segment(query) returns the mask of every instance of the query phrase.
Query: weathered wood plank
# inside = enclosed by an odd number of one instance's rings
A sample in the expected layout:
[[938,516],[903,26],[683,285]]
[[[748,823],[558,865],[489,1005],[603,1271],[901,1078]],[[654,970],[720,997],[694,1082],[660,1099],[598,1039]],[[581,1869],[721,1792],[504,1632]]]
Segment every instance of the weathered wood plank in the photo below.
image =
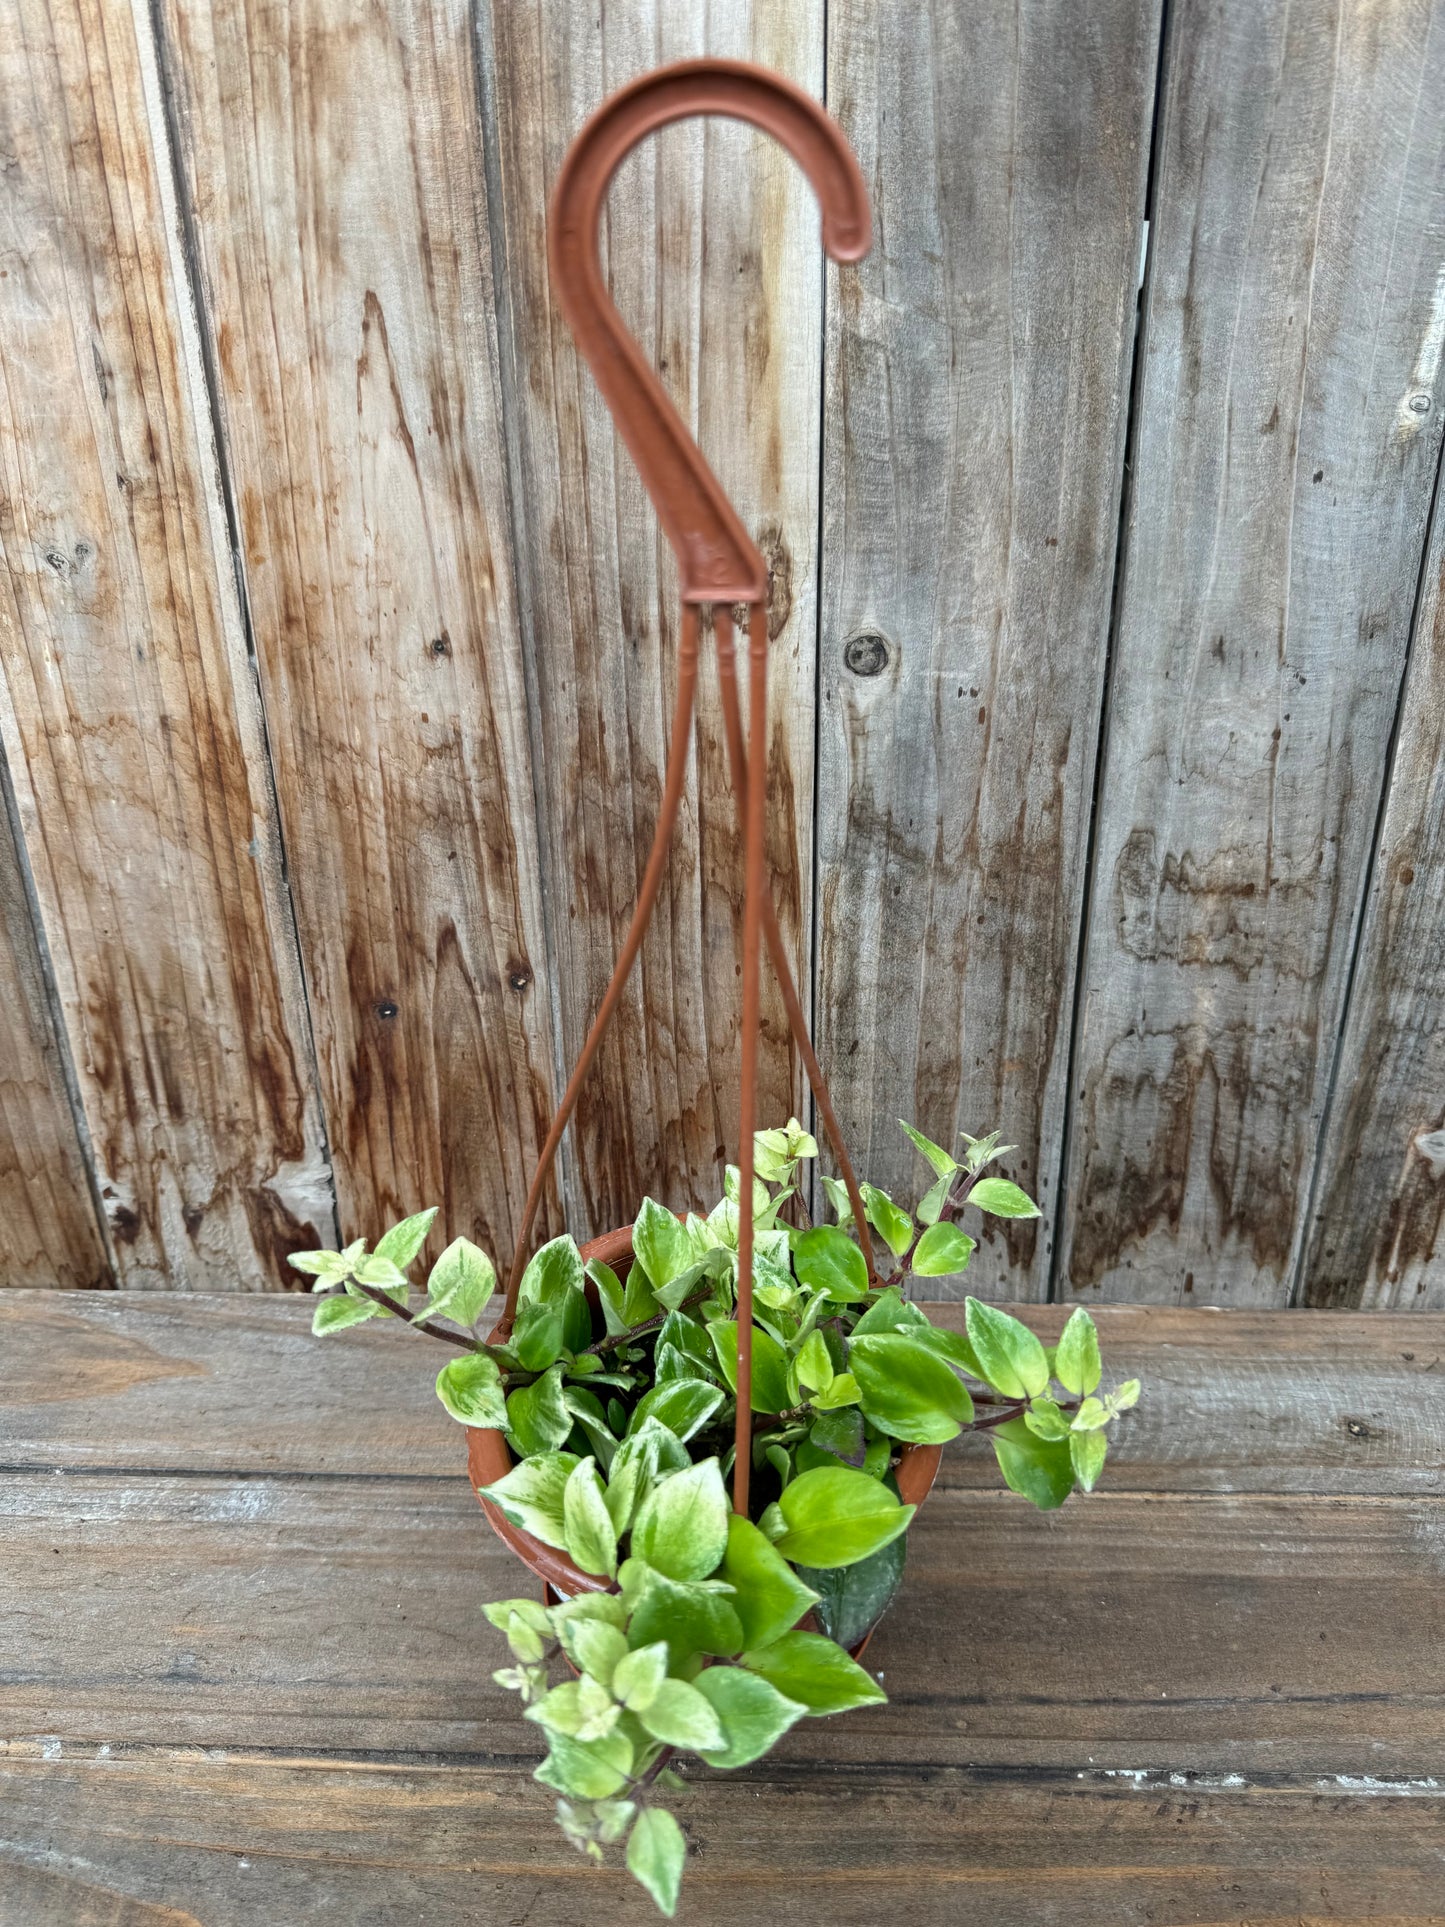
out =
[[1109,1297],[1284,1304],[1296,1271],[1317,1141],[1396,702],[1440,440],[1439,267],[1445,248],[1445,9],[1337,7],[1263,4],[1173,10],[1121,626],[1111,699],[1072,1117],[1065,1289]]
[[[794,1732],[779,1756],[788,1761],[1152,1769],[1182,1764],[1213,1773],[1431,1775],[1445,1740],[1445,1500],[1132,1493],[1102,1490],[1053,1516],[1039,1515],[1010,1492],[936,1491],[911,1528],[906,1586],[868,1654],[891,1696],[887,1705]],[[535,1756],[533,1730],[489,1673],[503,1658],[478,1606],[532,1583],[485,1523],[466,1479],[35,1473],[0,1478],[1,1596],[19,1642],[0,1685],[2,1735],[367,1754],[409,1752],[453,1758]]]
[[[924,1927],[1027,1927],[1079,1917],[1121,1927],[1437,1927],[1439,1799],[1426,1788],[1360,1799],[1333,1785],[1170,1783],[1167,1774],[1132,1785],[1103,1775],[1044,1774],[1000,1782],[985,1774],[887,1764],[847,1775],[776,1767],[714,1778],[680,1805],[691,1847],[681,1917],[695,1927],[767,1918],[795,1927],[873,1927],[886,1918]],[[320,1927],[392,1927],[402,1919],[513,1927],[635,1927],[646,1905],[620,1869],[595,1870],[561,1839],[535,1786],[516,1768],[337,1762],[140,1749],[8,1747],[4,1757],[8,1841],[0,1865],[0,1923],[19,1927],[265,1927],[301,1919]],[[5,1912],[9,1889],[34,1911]]]
[[[463,1464],[460,1436],[431,1393],[440,1348],[396,1329],[371,1326],[322,1343],[309,1335],[309,1305],[297,1301],[190,1295],[77,1297],[19,1291],[0,1302],[0,1349],[6,1361],[0,1416],[0,1466],[195,1470],[207,1472],[454,1475]],[[1367,1315],[1200,1314],[1166,1308],[1104,1307],[1097,1314],[1110,1375],[1142,1377],[1146,1394],[1124,1421],[1107,1469],[1109,1490],[1402,1496],[1445,1494],[1445,1318],[1425,1314],[1404,1327]],[[941,1478],[949,1486],[997,1488],[990,1455],[968,1445],[946,1453]],[[1059,1335],[1061,1308],[1016,1307],[1049,1343]],[[962,1306],[931,1306],[936,1321],[961,1328]]]
[[[915,1524],[905,1593],[869,1651],[891,1703],[847,1718],[803,1723],[767,1762],[733,1777],[696,1771],[681,1813],[692,1842],[688,1919],[736,1921],[763,1904],[783,1921],[1019,1923],[1051,1918],[1065,1895],[1070,1919],[1425,1927],[1438,1885],[1445,1635],[1440,1573],[1445,1494],[1411,1485],[1411,1469],[1439,1468],[1443,1399],[1420,1344],[1445,1320],[1118,1309],[1101,1314],[1111,1343],[1157,1387],[1173,1372],[1185,1458],[1153,1444],[1144,1486],[1131,1428],[1099,1494],[1044,1517],[1005,1492],[941,1486]],[[43,1927],[93,1920],[149,1927],[312,1920],[353,1927],[417,1918],[635,1921],[638,1900],[616,1872],[593,1876],[553,1832],[548,1801],[529,1780],[537,1736],[491,1679],[477,1600],[513,1587],[519,1569],[484,1525],[439,1413],[406,1437],[397,1420],[401,1332],[329,1347],[332,1370],[314,1379],[297,1301],[20,1293],[4,1299],[8,1426],[61,1417],[61,1430],[0,1447],[0,1610],[16,1632],[0,1684],[1,1923]],[[1383,1496],[1335,1491],[1207,1490],[1292,1466],[1300,1386],[1314,1378],[1321,1411],[1341,1389],[1374,1388]],[[1191,1408],[1184,1388],[1212,1357],[1219,1388],[1243,1386],[1252,1473],[1234,1462],[1236,1430]],[[338,1442],[327,1469],[305,1461],[323,1436]],[[1052,1333],[1063,1308],[1039,1307],[1029,1317]],[[46,1366],[62,1345],[71,1383]]]
[[301,987],[266,762],[260,707],[240,621],[166,145],[148,11],[107,0],[7,0],[0,23],[0,147],[7,157],[0,229],[0,481],[0,725],[74,1059],[120,1276],[126,1284],[257,1288],[278,1282],[279,1252],[331,1233],[331,1204]]
[[[1062,0],[1032,0],[1021,8],[881,7],[849,0],[829,12],[829,102],[858,150],[875,200],[875,251],[859,269],[829,279],[818,847],[819,1033],[860,1171],[911,1200],[930,1179],[895,1123],[900,1114],[942,1142],[999,1126],[1020,1148],[1004,1169],[1049,1203],[1057,1186],[1072,993],[1114,561],[1159,14],[1155,0],[1114,0],[1082,10]],[[1052,1226],[995,1226],[967,1286],[989,1296],[1047,1296]]]
[[[490,7],[495,65],[490,84],[498,134],[518,437],[514,479],[536,679],[562,1040],[569,1062],[579,1051],[626,931],[659,805],[679,621],[675,567],[646,495],[551,298],[542,211],[570,137],[607,93],[649,67],[702,52],[757,60],[822,93],[822,0],[754,0],[724,9],[636,0],[601,10],[570,0]],[[717,121],[665,130],[623,166],[609,202],[604,234],[612,294],[772,566],[769,855],[785,938],[804,985],[809,963],[821,279],[817,211],[809,187],[782,151],[749,128]],[[735,1158],[741,856],[711,664],[705,645],[698,747],[654,924],[575,1120],[570,1192],[574,1224],[597,1230],[630,1220],[644,1190],[682,1206],[716,1190],[724,1156]],[[780,1122],[802,1099],[780,1002],[767,982],[759,1116]]]
[[316,1035],[344,1233],[375,1235],[390,1216],[435,1202],[445,1225],[504,1256],[551,1099],[551,1051],[524,680],[512,583],[485,185],[467,5],[338,7],[321,0],[168,6],[160,9],[211,314],[245,567]]
[[[1026,1927],[1079,1918],[1121,1927],[1437,1927],[1439,1797],[1425,1788],[1361,1799],[1336,1786],[1266,1781],[1246,1787],[1043,1773],[1019,1780],[888,1763],[848,1775],[774,1767],[718,1776],[679,1805],[691,1847],[681,1917],[694,1927],[770,1919],[795,1927],[872,1927],[889,1918],[921,1927]],[[15,1927],[269,1927],[301,1919],[318,1927],[393,1927],[401,1919],[499,1927],[636,1927],[646,1905],[618,1867],[598,1871],[565,1844],[537,1788],[516,1768],[337,1762],[143,1749],[13,1746],[3,1753],[8,1840],[0,1864],[0,1923]],[[12,1893],[31,1911],[5,1911]]]
[[[1306,1304],[1417,1310],[1445,1308],[1445,959],[1442,907],[1445,903],[1445,514],[1437,501],[1389,791],[1316,1186],[1316,1210],[1301,1280]],[[1435,290],[1437,331],[1426,350],[1438,358],[1445,321],[1444,270]]]
[[18,854],[5,805],[5,772],[0,767],[0,1286],[102,1287],[115,1282],[88,1186],[85,1165],[59,1059],[60,1046],[44,984]]

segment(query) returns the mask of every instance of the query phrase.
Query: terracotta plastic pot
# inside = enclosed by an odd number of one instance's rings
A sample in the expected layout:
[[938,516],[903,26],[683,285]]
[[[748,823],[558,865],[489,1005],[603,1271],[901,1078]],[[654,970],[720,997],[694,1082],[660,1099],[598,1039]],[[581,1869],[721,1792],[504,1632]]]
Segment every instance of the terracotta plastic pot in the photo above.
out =
[[[539,1579],[561,1597],[573,1597],[582,1592],[616,1589],[606,1577],[585,1573],[560,1549],[548,1545],[510,1522],[481,1490],[504,1476],[514,1463],[504,1434],[496,1429],[468,1427],[468,1474],[491,1528]],[[903,1503],[921,1505],[931,1490],[941,1458],[941,1445],[904,1445],[894,1474]],[[629,1225],[595,1239],[580,1247],[584,1260],[597,1260],[615,1266],[632,1257],[632,1231]],[[871,1632],[851,1650],[857,1657],[871,1637]]]

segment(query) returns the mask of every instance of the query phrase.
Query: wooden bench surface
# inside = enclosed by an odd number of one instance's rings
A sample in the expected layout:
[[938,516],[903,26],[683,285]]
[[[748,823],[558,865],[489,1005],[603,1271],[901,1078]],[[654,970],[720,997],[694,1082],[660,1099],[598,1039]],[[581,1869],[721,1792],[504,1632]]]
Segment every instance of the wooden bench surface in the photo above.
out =
[[[911,1927],[1355,1922],[1390,1927],[1445,1921],[1445,1317],[1118,1309],[1099,1313],[1109,1367],[1146,1381],[1097,1493],[1044,1517],[1003,1491],[981,1441],[949,1448],[938,1487],[912,1531],[906,1589],[869,1650],[889,1705],[795,1728],[772,1757],[732,1776],[698,1770],[678,1809],[692,1843],[681,1921]],[[464,1475],[461,1437],[430,1394],[435,1347],[375,1326],[318,1345],[299,1298],[12,1292],[0,1295],[1,1624],[0,1927],[464,1927],[603,1927],[646,1920],[648,1907],[622,1871],[592,1869],[555,1830],[548,1794],[530,1780],[538,1738],[489,1675],[504,1659],[479,1603],[531,1585],[485,1526]],[[1056,1333],[1061,1310],[1022,1308],[1038,1331]]]

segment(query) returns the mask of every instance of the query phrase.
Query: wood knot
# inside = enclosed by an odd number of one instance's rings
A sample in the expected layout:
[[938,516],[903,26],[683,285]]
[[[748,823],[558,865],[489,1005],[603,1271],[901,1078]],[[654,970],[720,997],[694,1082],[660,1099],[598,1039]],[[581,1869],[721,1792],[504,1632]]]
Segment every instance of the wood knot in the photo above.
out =
[[375,1014],[382,1020],[391,1020],[396,1018],[399,1013],[399,1006],[394,1000],[384,999],[375,1004]]
[[859,632],[846,641],[843,652],[845,665],[853,674],[866,678],[879,676],[888,666],[891,652],[889,640],[880,631],[870,629]]

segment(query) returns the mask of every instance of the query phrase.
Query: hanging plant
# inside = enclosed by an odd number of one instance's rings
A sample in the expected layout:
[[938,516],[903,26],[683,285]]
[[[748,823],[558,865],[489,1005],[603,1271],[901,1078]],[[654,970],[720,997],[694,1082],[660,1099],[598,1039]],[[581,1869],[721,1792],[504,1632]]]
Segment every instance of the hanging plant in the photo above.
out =
[[918,1508],[901,1494],[908,1462],[925,1459],[924,1496],[942,1444],[967,1431],[987,1436],[1006,1484],[1043,1511],[1094,1485],[1105,1462],[1108,1424],[1138,1399],[1137,1380],[1102,1396],[1098,1336],[1088,1312],[1077,1307],[1054,1348],[994,1304],[967,1298],[964,1333],[933,1326],[908,1288],[966,1271],[976,1243],[960,1221],[967,1207],[1007,1219],[1039,1216],[1022,1189],[987,1169],[1011,1147],[968,1138],[959,1159],[904,1125],[935,1177],[912,1214],[879,1189],[861,1186],[867,1220],[890,1254],[872,1285],[843,1184],[823,1178],[838,1222],[812,1227],[802,1207],[801,1167],[817,1154],[815,1140],[794,1121],[754,1137],[752,1379],[749,1417],[752,1517],[728,1510],[736,1444],[741,1173],[730,1167],[723,1197],[707,1215],[679,1218],[648,1197],[630,1230],[631,1261],[588,1258],[569,1236],[544,1244],[522,1272],[516,1324],[501,1344],[478,1332],[497,1283],[491,1259],[464,1238],[447,1246],[414,1304],[406,1275],[437,1214],[427,1210],[392,1228],[369,1255],[363,1244],[291,1257],[321,1292],[313,1329],[324,1335],[388,1315],[459,1351],[437,1374],[436,1393],[455,1420],[482,1429],[516,1462],[478,1490],[507,1526],[556,1558],[543,1567],[576,1591],[500,1600],[484,1608],[513,1656],[493,1677],[520,1696],[548,1744],[535,1778],[556,1791],[562,1830],[595,1859],[625,1839],[627,1864],[668,1916],[675,1910],[686,1839],[662,1798],[686,1787],[671,1764],[683,1752],[724,1770],[754,1763],[798,1721],[883,1702],[885,1692],[847,1649],[860,1650],[903,1581],[908,1528]]
[[[535,1777],[556,1791],[562,1829],[594,1859],[624,1841],[627,1865],[667,1916],[675,1911],[687,1844],[662,1796],[686,1787],[671,1763],[684,1752],[725,1770],[758,1760],[799,1720],[879,1703],[885,1696],[858,1656],[903,1578],[907,1529],[931,1487],[943,1444],[966,1431],[987,1434],[1007,1485],[1043,1510],[1094,1484],[1106,1459],[1106,1426],[1139,1395],[1133,1380],[1102,1397],[1097,1332],[1077,1309],[1053,1349],[997,1306],[969,1298],[963,1333],[935,1327],[908,1294],[915,1282],[963,1273],[976,1245],[960,1221],[967,1207],[1002,1218],[1038,1217],[1033,1201],[990,1167],[1009,1147],[967,1137],[959,1157],[903,1126],[934,1176],[913,1212],[855,1177],[804,1020],[765,874],[768,574],[762,557],[615,311],[599,262],[598,229],[606,188],[628,151],[656,128],[701,113],[748,120],[781,140],[808,175],[822,204],[824,248],[836,261],[858,261],[871,245],[868,197],[852,151],[824,110],[789,82],[740,62],[696,61],[650,73],[606,101],[573,142],[557,178],[548,227],[552,287],[651,495],[677,561],[682,607],[674,719],[656,831],[623,950],[550,1128],[529,1190],[500,1316],[485,1337],[479,1324],[497,1286],[491,1258],[463,1238],[445,1249],[415,1306],[407,1277],[436,1215],[425,1211],[391,1228],[369,1254],[364,1243],[292,1257],[324,1296],[313,1325],[323,1335],[389,1315],[455,1350],[436,1381],[445,1408],[467,1428],[470,1473],[492,1526],[545,1584],[542,1598],[512,1597],[487,1607],[515,1662],[494,1676],[520,1695],[548,1745]],[[710,605],[724,731],[744,853],[738,1162],[706,1217],[644,1199],[633,1225],[584,1246],[557,1237],[529,1256],[531,1234],[561,1138],[639,949],[661,884],[684,782],[697,682],[701,607]],[[754,1132],[762,949],[766,946],[839,1176],[820,1179],[836,1222],[812,1225],[799,1178],[819,1147],[799,1124]],[[737,685],[732,608],[746,605],[749,666],[747,740]]]

